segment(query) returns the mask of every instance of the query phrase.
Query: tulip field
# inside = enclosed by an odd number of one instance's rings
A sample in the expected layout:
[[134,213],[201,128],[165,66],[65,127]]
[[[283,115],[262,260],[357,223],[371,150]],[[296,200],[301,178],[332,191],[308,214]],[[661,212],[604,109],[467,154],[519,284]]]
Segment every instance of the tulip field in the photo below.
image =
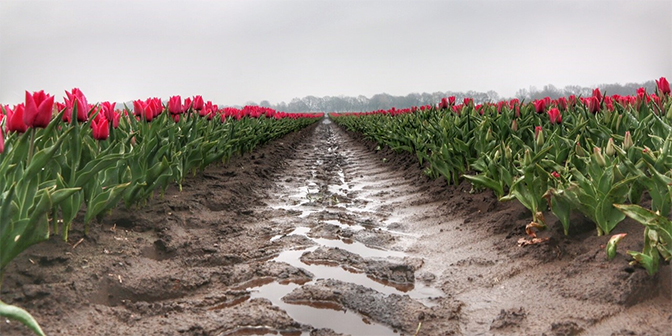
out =
[[374,335],[501,334],[594,335],[666,334],[672,314],[670,295],[672,245],[672,99],[668,80],[661,76],[654,93],[641,89],[631,96],[611,95],[596,88],[590,96],[476,103],[470,98],[445,97],[434,105],[365,112],[291,114],[257,106],[220,107],[200,96],[138,99],[126,105],[110,102],[90,103],[79,88],[67,92],[62,103],[43,91],[26,93],[24,103],[0,107],[0,334],[147,335]]
[[[172,183],[180,184],[186,175],[203,169],[213,162],[226,162],[234,154],[247,152],[259,145],[311,124],[320,118],[321,114],[288,114],[261,107],[247,106],[242,109],[220,108],[198,96],[182,100],[180,96],[172,96],[166,105],[158,98],[134,101],[131,108],[115,111],[115,103],[90,104],[82,92],[76,88],[67,93],[64,103],[54,102],[54,97],[43,92],[27,93],[25,103],[14,106],[2,106],[0,146],[0,191],[2,195],[0,210],[0,286],[6,266],[20,253],[32,245],[48,239],[53,234],[58,234],[65,240],[76,216],[83,208],[85,232],[91,221],[101,218],[121,202],[127,207],[141,206],[156,194],[160,194]],[[43,334],[36,322],[23,309],[0,302],[0,315],[23,322],[37,333]]]
[[[633,263],[643,266],[652,275],[657,272],[660,263],[672,260],[672,221],[668,220],[672,198],[672,102],[668,80],[660,77],[656,93],[648,93],[641,88],[635,96],[608,96],[595,89],[592,96],[581,98],[573,96],[552,100],[548,97],[525,104],[515,100],[476,105],[469,98],[457,105],[454,97],[444,98],[439,105],[407,109],[331,115],[337,123],[396,150],[414,153],[420,163],[427,162],[426,175],[445,178],[451,184],[467,178],[476,188],[490,188],[500,201],[517,200],[531,212],[532,219],[525,229],[532,242],[537,242],[536,231],[548,228],[544,214],[547,208],[560,220],[566,235],[571,231],[570,213],[576,210],[594,222],[597,236],[608,234],[627,216],[646,226],[643,251],[627,251],[634,259]],[[613,235],[606,249],[612,259],[622,235]],[[639,205],[644,191],[651,197],[650,209]]]

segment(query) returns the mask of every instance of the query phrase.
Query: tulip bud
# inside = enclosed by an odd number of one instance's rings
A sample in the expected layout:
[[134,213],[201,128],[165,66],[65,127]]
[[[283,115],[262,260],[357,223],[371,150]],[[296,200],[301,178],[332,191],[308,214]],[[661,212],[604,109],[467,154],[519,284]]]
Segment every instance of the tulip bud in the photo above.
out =
[[493,140],[494,140],[494,138],[493,133],[491,128],[488,128],[488,131],[487,131],[485,140],[489,142]]
[[658,232],[655,230],[648,230],[647,233],[647,235],[650,240],[650,241],[655,243],[658,242],[658,237],[659,239]]
[[537,126],[536,128],[535,126],[535,138],[536,144],[538,147],[542,147],[544,143],[544,139],[543,130],[541,126]]
[[627,234],[623,233],[624,234],[619,234],[613,235],[610,239],[607,244],[606,249],[608,260],[612,260],[616,255],[617,245]]
[[605,151],[606,155],[610,156],[614,156],[615,154],[615,150],[613,138],[609,138]]
[[495,161],[495,162],[499,161],[500,157],[501,157],[501,153],[499,149],[497,149],[493,157],[493,161]]
[[577,137],[576,147],[575,151],[577,155],[577,156],[584,157],[587,155],[587,154],[581,146],[580,143]]
[[532,164],[532,160],[530,151],[528,150],[530,149],[526,149],[524,155],[523,160],[523,164],[524,166],[528,166]]
[[512,158],[512,152],[511,148],[507,145],[505,148],[504,152],[505,158],[508,161],[506,162],[511,162]]
[[630,148],[634,145],[632,139],[631,135],[629,131],[626,131],[623,143],[623,149],[627,151]]
[[517,120],[516,122],[515,118],[512,122],[512,123],[511,127],[512,131],[517,132],[518,130]]
[[602,167],[606,167],[607,164],[606,161],[601,152],[601,148],[597,147],[594,147],[594,158],[598,165]]

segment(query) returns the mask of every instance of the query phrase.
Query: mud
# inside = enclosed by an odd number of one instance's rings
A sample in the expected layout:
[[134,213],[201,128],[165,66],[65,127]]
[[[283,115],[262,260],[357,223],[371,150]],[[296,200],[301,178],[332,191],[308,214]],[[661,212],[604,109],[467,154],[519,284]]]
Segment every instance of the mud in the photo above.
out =
[[[413,156],[388,150],[325,121],[269,144],[224,165],[214,165],[184,182],[182,192],[172,188],[140,209],[117,209],[101,223],[92,223],[90,235],[83,236],[81,218],[67,243],[57,236],[24,252],[9,266],[0,295],[2,300],[30,310],[49,335],[454,335],[670,335],[672,321],[671,266],[662,266],[659,274],[650,278],[643,269],[630,266],[626,250],[642,250],[643,227],[629,220],[621,224],[614,233],[629,233],[619,246],[617,258],[607,263],[604,247],[609,237],[597,237],[590,223],[576,215],[570,236],[565,236],[552,214],[546,216],[552,227],[541,235],[550,239],[546,243],[522,247],[517,245],[531,216],[518,202],[499,203],[491,192],[475,192],[468,183],[448,187],[443,180],[428,180]],[[1,321],[0,335],[31,335],[17,322]]]

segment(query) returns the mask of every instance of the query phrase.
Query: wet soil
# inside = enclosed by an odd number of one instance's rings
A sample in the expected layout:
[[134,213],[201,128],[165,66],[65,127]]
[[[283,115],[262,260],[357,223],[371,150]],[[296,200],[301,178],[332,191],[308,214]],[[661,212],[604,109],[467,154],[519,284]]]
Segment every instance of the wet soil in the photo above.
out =
[[[609,237],[597,237],[591,224],[577,215],[570,236],[566,236],[551,214],[546,217],[552,228],[540,235],[550,238],[546,243],[522,247],[517,244],[531,215],[517,202],[499,203],[491,192],[474,192],[468,183],[448,187],[443,180],[429,180],[412,156],[380,147],[325,120],[221,165],[214,165],[184,182],[182,193],[173,187],[141,209],[117,209],[101,223],[92,223],[88,237],[77,224],[67,243],[57,236],[24,252],[9,266],[0,296],[3,301],[29,309],[49,335],[518,335],[672,335],[671,267],[666,264],[656,276],[648,276],[643,269],[629,266],[625,250],[642,250],[643,227],[629,220],[621,224],[614,233],[628,232],[614,260],[607,263],[604,247]],[[24,327],[13,321],[0,321],[0,335],[30,335]]]

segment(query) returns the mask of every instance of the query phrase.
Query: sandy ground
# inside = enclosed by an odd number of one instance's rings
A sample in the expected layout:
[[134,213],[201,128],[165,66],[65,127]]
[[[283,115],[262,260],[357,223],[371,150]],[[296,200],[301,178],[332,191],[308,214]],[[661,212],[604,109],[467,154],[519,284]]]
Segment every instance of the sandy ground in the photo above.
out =
[[[448,187],[442,180],[429,180],[411,155],[396,153],[342,130],[327,120],[274,142],[223,165],[215,165],[185,181],[182,193],[173,188],[141,209],[117,209],[101,223],[92,223],[92,232],[85,238],[77,225],[67,244],[57,236],[24,252],[10,265],[0,295],[3,300],[31,311],[49,335],[458,335],[672,335],[671,266],[664,265],[659,274],[650,278],[642,268],[630,267],[625,250],[642,250],[643,226],[630,221],[623,222],[613,233],[627,233],[614,260],[607,263],[604,247],[609,237],[596,237],[593,225],[577,215],[570,237],[565,235],[551,214],[546,215],[551,228],[541,234],[551,239],[543,244],[521,247],[517,244],[531,215],[517,202],[499,203],[491,192],[473,192],[468,183]],[[18,322],[1,321],[0,335],[30,335]]]

